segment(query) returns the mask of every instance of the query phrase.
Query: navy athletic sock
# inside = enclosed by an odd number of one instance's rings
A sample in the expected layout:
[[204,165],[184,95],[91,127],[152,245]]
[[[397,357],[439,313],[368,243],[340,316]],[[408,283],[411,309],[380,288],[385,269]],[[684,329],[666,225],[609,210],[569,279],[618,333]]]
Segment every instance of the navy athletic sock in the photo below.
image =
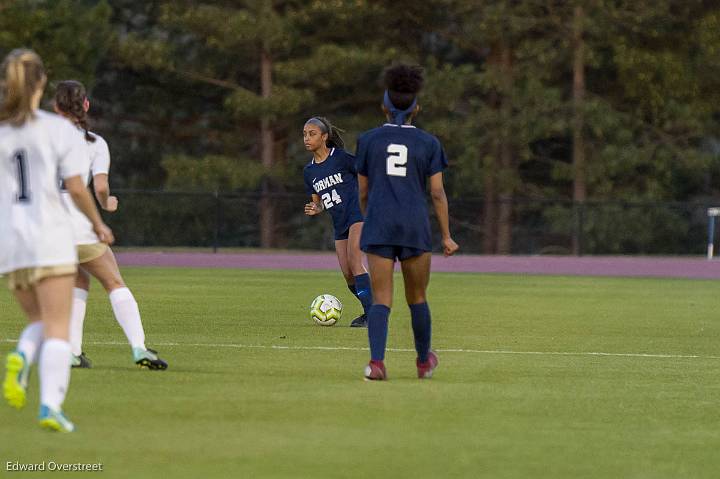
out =
[[367,311],[359,294],[357,290],[357,283],[353,284],[348,284],[347,286],[348,288],[358,300],[361,304],[363,306],[364,314],[367,314]]
[[368,331],[369,343],[371,355],[371,359],[380,361],[384,360],[388,331],[388,321],[390,310],[386,305],[374,304],[369,308],[368,317]]
[[415,342],[415,347],[420,361],[424,362],[428,360],[428,354],[430,350],[431,334],[431,315],[427,302],[409,305]]
[[363,307],[365,314],[368,314],[369,310],[372,305],[372,293],[371,288],[370,277],[368,273],[366,273],[355,276],[355,282],[356,295],[360,301]]

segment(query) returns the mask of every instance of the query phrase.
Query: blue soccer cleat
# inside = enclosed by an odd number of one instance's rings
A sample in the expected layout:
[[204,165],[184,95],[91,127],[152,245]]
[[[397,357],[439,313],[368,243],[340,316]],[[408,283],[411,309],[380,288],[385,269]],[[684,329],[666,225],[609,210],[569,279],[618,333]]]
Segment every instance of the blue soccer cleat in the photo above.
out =
[[48,430],[60,432],[73,432],[75,428],[74,424],[64,415],[62,411],[56,411],[45,405],[41,405],[38,419],[41,427]]
[[8,354],[6,361],[6,373],[3,385],[3,389],[4,397],[9,405],[17,409],[23,408],[26,403],[26,392],[30,368],[23,353],[15,351]]
[[367,328],[368,326],[368,321],[366,313],[361,315],[356,318],[351,322],[350,327],[355,328]]

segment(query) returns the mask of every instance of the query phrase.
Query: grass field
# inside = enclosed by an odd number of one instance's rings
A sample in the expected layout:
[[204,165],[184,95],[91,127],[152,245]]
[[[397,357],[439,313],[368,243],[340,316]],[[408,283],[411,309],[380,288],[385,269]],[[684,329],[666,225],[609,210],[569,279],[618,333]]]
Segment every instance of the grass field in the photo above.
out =
[[[74,370],[65,409],[78,427],[77,433],[60,436],[36,428],[37,384],[34,374],[28,407],[20,412],[0,406],[0,477],[19,477],[23,474],[5,472],[6,462],[103,462],[103,478],[295,477],[667,478],[715,478],[720,470],[720,312],[715,281],[434,274],[430,289],[435,348],[440,350],[440,366],[431,382],[416,380],[408,311],[398,288],[390,328],[387,383],[366,383],[360,379],[367,360],[366,332],[345,327],[360,309],[344,287],[339,273],[327,272],[127,268],[124,273],[143,311],[149,346],[157,348],[171,365],[165,373],[135,370],[122,332],[112,317],[106,295],[94,283],[88,307],[84,349],[96,366],[91,370]],[[315,294],[334,293],[345,303],[345,317],[336,327],[324,328],[310,323],[305,314]],[[22,327],[19,311],[7,292],[0,294],[0,354],[9,352]]]

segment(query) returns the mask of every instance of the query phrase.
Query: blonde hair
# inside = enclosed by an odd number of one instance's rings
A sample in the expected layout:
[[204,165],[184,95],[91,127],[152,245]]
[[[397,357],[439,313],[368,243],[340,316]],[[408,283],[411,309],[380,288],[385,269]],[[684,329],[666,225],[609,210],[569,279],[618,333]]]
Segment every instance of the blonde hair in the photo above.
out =
[[46,80],[45,71],[41,58],[33,50],[23,49],[15,49],[8,54],[0,67],[0,122],[8,122],[14,126],[20,126],[35,116],[32,102],[33,97],[38,90],[43,88]]

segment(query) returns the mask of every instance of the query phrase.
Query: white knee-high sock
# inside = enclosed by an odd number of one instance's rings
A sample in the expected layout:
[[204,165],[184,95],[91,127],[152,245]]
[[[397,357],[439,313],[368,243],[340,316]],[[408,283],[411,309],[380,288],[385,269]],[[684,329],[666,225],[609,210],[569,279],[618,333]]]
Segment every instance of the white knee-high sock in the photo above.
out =
[[86,307],[88,295],[88,291],[80,288],[74,288],[73,293],[72,311],[70,325],[70,332],[69,337],[73,355],[78,356],[82,353],[83,328],[86,311]]
[[113,290],[109,296],[113,311],[116,319],[122,328],[132,348],[140,348],[145,349],[145,337],[138,306],[131,292],[128,288],[124,287]]
[[71,359],[71,347],[68,341],[55,338],[49,338],[44,341],[41,352],[39,362],[40,394],[41,404],[45,405],[55,410],[61,410],[68,389],[70,377]]
[[35,321],[37,322],[30,323],[21,333],[17,346],[17,351],[23,353],[28,364],[30,365],[34,364],[37,358],[37,354],[44,339],[43,333],[44,329],[41,321]]

